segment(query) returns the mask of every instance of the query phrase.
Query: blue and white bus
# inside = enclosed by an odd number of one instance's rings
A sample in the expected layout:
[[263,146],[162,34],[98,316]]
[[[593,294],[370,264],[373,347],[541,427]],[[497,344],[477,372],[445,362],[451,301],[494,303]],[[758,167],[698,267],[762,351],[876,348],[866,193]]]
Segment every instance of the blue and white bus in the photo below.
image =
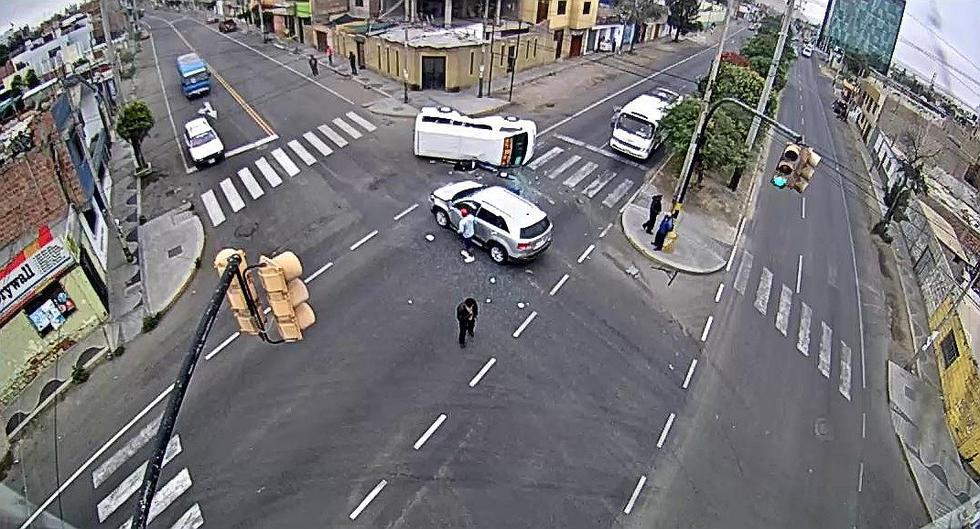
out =
[[191,53],[182,55],[177,58],[177,68],[180,78],[182,91],[187,98],[191,98],[195,96],[210,92],[210,74],[204,61],[196,53]]

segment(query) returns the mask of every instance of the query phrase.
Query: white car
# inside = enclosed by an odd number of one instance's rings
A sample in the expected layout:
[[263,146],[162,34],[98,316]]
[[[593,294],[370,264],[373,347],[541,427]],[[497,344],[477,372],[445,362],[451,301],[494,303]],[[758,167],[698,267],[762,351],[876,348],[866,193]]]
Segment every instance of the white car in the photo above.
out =
[[184,126],[184,139],[192,159],[195,165],[213,165],[224,158],[224,146],[217,134],[205,117],[200,117],[187,122]]
[[802,47],[801,53],[802,57],[807,58],[811,57],[812,53],[812,45],[808,44],[807,44]]

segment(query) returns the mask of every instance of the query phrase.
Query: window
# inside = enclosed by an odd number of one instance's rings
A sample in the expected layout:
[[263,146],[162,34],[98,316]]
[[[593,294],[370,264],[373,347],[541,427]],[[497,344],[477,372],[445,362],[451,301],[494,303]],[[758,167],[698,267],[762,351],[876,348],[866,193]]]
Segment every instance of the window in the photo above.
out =
[[583,8],[583,15],[587,15],[590,14],[591,10],[591,2],[585,2]]
[[475,51],[471,51],[470,55],[469,74],[471,77],[474,73],[475,55]]
[[466,200],[457,202],[452,205],[457,210],[467,209],[470,214],[474,214],[478,209],[478,205],[474,202],[470,200]]
[[428,123],[435,123],[451,125],[453,123],[450,119],[432,116],[423,116],[422,121]]
[[500,50],[500,54],[499,52],[500,58],[500,66],[504,66],[505,62],[505,45],[501,43]]
[[945,368],[949,368],[952,363],[956,360],[959,355],[956,342],[955,337],[953,332],[949,332],[943,340],[941,341],[940,346],[944,360]]
[[24,306],[24,312],[36,330],[42,337],[52,331],[60,328],[66,321],[66,317],[73,313],[76,309],[74,302],[64,290],[60,282],[54,281]]
[[386,69],[389,73],[390,75],[391,71],[391,52],[390,48],[385,47],[386,65]]
[[509,233],[506,223],[503,218],[491,212],[484,208],[477,213],[477,218],[494,227]]
[[382,49],[381,44],[377,45],[378,68],[379,71],[383,70],[382,61]]
[[364,4],[363,0],[354,0],[354,6],[357,7],[363,7],[364,5]]
[[567,0],[559,0],[557,3],[557,15],[565,15],[567,11]]
[[550,222],[546,217],[536,223],[524,228],[520,229],[520,239],[531,239],[539,236],[545,233],[550,226]]
[[399,51],[395,49],[395,74],[399,76],[401,71],[400,66],[400,60]]
[[534,40],[534,45],[533,56],[536,57],[538,48],[538,40],[536,37]]
[[530,51],[531,47],[530,43],[526,42],[525,43],[525,60],[529,59],[530,55]]

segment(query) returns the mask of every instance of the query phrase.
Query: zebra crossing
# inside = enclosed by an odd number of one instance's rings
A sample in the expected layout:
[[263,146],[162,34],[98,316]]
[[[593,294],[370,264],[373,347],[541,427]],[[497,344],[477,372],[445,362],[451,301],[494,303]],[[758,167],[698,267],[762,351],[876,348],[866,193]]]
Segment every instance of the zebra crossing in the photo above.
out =
[[[851,401],[852,373],[852,351],[845,341],[838,339],[835,345],[834,330],[826,321],[820,321],[817,327],[812,308],[801,298],[799,302],[795,349],[805,358],[810,357],[812,341],[816,341],[816,371],[824,378],[830,380],[832,375],[833,358],[836,353],[839,362],[837,390],[846,400]],[[741,255],[741,260],[734,279],[734,289],[739,295],[746,296],[746,292],[753,296],[753,308],[764,317],[769,318],[769,312],[773,307],[775,311],[772,321],[777,331],[786,338],[793,330],[791,326],[794,304],[794,296],[799,297],[789,285],[783,284],[774,285],[774,274],[764,265],[758,275],[758,282],[755,286],[754,293],[749,288],[749,281],[754,264],[753,254],[744,250]],[[778,301],[773,304],[769,303],[774,296],[773,291],[778,292]]]
[[579,195],[592,200],[604,193],[599,201],[603,207],[614,208],[636,188],[636,181],[626,177],[614,170],[600,168],[600,164],[586,158],[588,153],[575,153],[558,146],[547,148],[541,146],[541,154],[532,159],[527,168],[556,182],[565,188],[577,191]]
[[[208,189],[199,196],[213,227],[217,227],[227,220],[229,214],[233,214],[245,209],[247,203],[240,191],[241,187],[252,200],[257,200],[283,183],[283,175],[288,178],[294,177],[301,172],[301,167],[311,167],[319,161],[313,152],[327,158],[337,149],[341,149],[368,133],[374,132],[378,128],[365,118],[349,111],[345,116],[335,118],[328,124],[324,123],[302,134],[301,138],[287,141],[284,147],[277,147],[269,153],[271,160],[264,156],[260,157],[251,165],[237,170],[237,180],[232,177],[222,179],[216,189]],[[255,176],[260,174],[267,187]]]
[[[109,528],[129,529],[132,524],[131,512],[137,500],[136,495],[141,485],[148,463],[143,457],[148,457],[160,420],[159,416],[146,425],[114,453],[93,470],[91,475],[96,497],[101,497],[96,506],[97,519],[101,526]],[[168,521],[174,520],[169,529],[199,529],[205,522],[200,504],[194,503],[181,513],[175,505],[180,497],[192,488],[193,482],[190,470],[185,467],[179,469],[168,479],[172,465],[183,451],[180,435],[175,433],[169,440],[163,461],[161,479],[151,504],[148,519],[148,526],[153,527],[152,522],[162,516]],[[112,488],[108,485],[121,477]],[[124,514],[128,517],[120,523]]]

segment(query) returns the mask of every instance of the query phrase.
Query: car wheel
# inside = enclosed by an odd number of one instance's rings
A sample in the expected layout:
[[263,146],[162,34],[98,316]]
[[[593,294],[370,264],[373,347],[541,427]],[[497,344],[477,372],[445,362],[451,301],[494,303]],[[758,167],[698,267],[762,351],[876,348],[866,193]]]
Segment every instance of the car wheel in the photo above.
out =
[[496,243],[491,243],[489,249],[489,253],[491,258],[495,263],[499,264],[503,264],[507,262],[508,256],[506,251],[500,244]]
[[435,222],[436,220],[437,225],[443,228],[449,228],[449,219],[448,215],[444,210],[440,209],[436,209],[434,212]]

